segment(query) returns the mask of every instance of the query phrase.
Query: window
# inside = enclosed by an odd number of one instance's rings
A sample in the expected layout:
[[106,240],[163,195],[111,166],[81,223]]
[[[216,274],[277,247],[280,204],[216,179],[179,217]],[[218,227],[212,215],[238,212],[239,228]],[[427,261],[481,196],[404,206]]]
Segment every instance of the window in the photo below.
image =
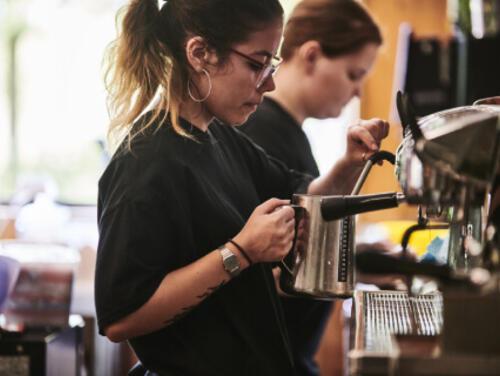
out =
[[[64,0],[0,0],[0,202],[10,201],[15,192],[27,186],[49,185],[57,188],[57,198],[65,203],[95,204],[97,193],[97,181],[105,166],[107,158],[103,147],[108,123],[102,64],[105,46],[116,37],[115,20],[116,11],[127,2],[123,0]],[[298,0],[282,0],[287,14]]]
[[14,1],[0,0],[0,20],[2,36],[0,43],[0,164],[0,201],[9,200],[19,185],[47,182],[57,185],[59,200],[74,203],[95,204],[98,178],[105,165],[105,155],[102,145],[105,138],[108,121],[106,106],[106,95],[103,84],[102,60],[105,47],[115,36],[115,14],[120,4],[107,1],[53,1],[34,0]]
[[355,123],[359,119],[360,111],[360,102],[357,97],[352,99],[348,105],[343,110],[341,114],[338,118],[333,118],[321,120],[315,119],[306,119],[303,128],[310,142],[313,153],[318,165],[319,170],[322,175],[328,172],[336,161],[343,156],[346,150],[347,142],[346,144],[347,130],[348,126]]

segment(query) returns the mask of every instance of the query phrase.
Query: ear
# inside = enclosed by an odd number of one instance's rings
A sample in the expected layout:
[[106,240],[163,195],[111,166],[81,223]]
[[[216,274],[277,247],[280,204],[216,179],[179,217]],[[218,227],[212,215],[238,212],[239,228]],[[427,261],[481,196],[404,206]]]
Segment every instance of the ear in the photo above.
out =
[[299,48],[297,52],[297,56],[300,60],[301,64],[307,73],[311,73],[314,71],[317,62],[322,55],[322,51],[321,46],[318,41],[311,40],[302,44]]
[[187,61],[193,70],[199,73],[209,65],[216,64],[217,58],[215,52],[209,48],[207,44],[203,38],[199,36],[190,38],[187,42],[185,49]]

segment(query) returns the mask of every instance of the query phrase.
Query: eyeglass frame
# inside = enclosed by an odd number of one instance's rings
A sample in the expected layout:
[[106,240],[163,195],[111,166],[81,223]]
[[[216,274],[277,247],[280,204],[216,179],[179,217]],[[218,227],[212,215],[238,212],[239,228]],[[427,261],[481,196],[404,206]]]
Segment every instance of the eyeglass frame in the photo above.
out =
[[[260,67],[261,71],[257,80],[256,85],[258,89],[276,72],[282,62],[282,58],[278,56],[271,56],[271,60],[267,63],[263,63],[255,59],[250,56],[235,49],[231,48],[230,47],[229,51],[234,53],[241,57],[246,59],[257,66]],[[273,59],[279,61],[273,65]]]

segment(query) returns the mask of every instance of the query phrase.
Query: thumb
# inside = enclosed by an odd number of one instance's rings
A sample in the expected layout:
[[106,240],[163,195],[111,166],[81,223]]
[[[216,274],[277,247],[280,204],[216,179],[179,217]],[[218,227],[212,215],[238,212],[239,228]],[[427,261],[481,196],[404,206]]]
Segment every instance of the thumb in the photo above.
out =
[[255,209],[255,212],[261,214],[268,214],[272,212],[279,207],[282,206],[289,204],[291,202],[288,200],[283,200],[275,198],[271,198],[260,205]]

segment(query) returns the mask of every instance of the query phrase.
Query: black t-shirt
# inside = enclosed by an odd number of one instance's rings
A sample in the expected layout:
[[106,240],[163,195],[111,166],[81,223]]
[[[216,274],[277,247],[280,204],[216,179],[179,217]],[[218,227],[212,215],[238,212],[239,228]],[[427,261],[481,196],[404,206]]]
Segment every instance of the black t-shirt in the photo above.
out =
[[[263,102],[249,119],[240,129],[254,141],[261,146],[271,155],[284,162],[289,168],[307,173],[315,177],[319,176],[319,171],[313,155],[310,144],[302,128],[288,112],[272,99],[265,97]],[[331,310],[331,303],[304,298],[294,298],[280,297],[282,303],[288,331],[292,347],[295,364],[300,375],[319,375],[319,370],[314,358]]]
[[268,153],[285,163],[288,167],[298,171],[304,172],[316,177],[319,176],[319,171],[306,135],[301,126],[293,117],[276,102],[270,98],[264,96],[264,101],[250,117],[247,122],[239,128]]
[[[251,213],[258,204],[271,197],[289,198],[294,191],[304,191],[312,178],[289,170],[284,164],[268,156],[264,151],[235,129],[215,122],[204,133],[181,119],[182,126],[196,137],[196,141],[180,136],[167,124],[155,132],[147,132],[134,140],[131,153],[124,146],[116,153],[99,182],[98,218],[100,235],[97,258],[95,294],[99,330],[135,311],[151,297],[167,273],[189,264],[215,249],[239,232]],[[270,267],[266,264],[255,264],[244,271],[176,322],[156,332],[132,339],[130,343],[140,360],[149,370],[168,375],[274,375],[290,375],[294,373],[285,326]]]

